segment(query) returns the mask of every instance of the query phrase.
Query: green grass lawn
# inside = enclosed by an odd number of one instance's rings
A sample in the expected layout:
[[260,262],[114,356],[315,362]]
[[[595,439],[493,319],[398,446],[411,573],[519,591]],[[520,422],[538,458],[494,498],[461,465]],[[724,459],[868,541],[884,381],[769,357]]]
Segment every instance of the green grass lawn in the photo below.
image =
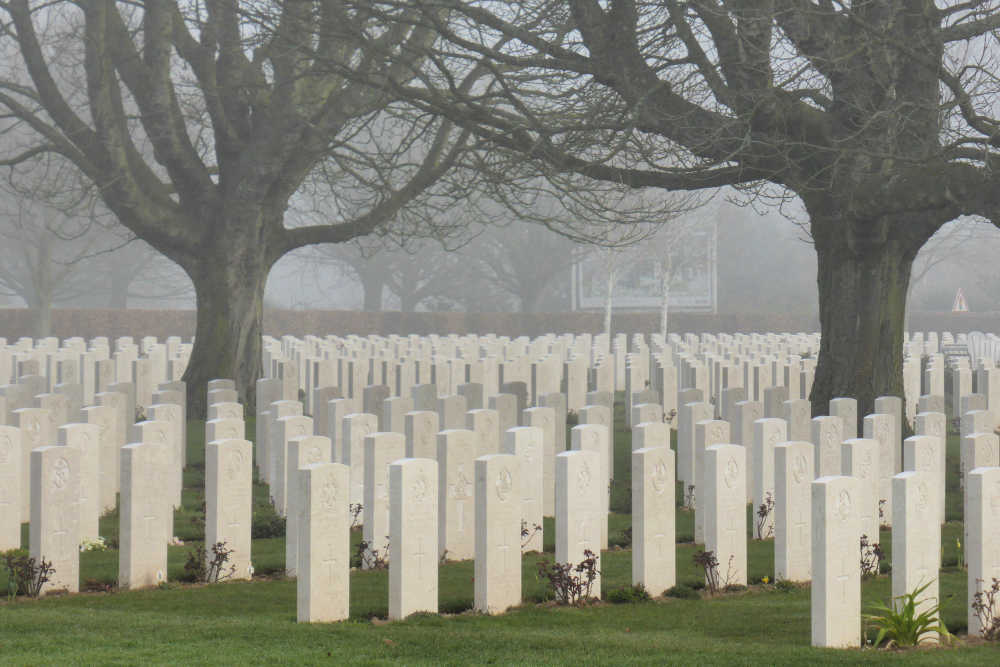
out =
[[[618,604],[602,603],[583,608],[554,607],[536,569],[539,558],[552,558],[554,531],[551,519],[545,519],[545,554],[526,554],[523,566],[523,606],[502,616],[488,617],[473,613],[473,562],[446,563],[440,567],[439,615],[418,615],[401,622],[387,623],[388,583],[386,571],[355,571],[351,578],[351,619],[341,624],[296,624],[295,580],[283,579],[284,537],[255,538],[252,555],[258,580],[207,585],[180,583],[187,555],[203,536],[199,518],[204,486],[203,423],[189,425],[189,452],[182,509],[175,513],[175,533],[186,545],[169,548],[168,583],[157,589],[129,592],[97,592],[0,603],[0,664],[274,663],[464,663],[583,664],[619,663],[760,664],[844,664],[903,660],[917,664],[1000,664],[1000,646],[957,640],[957,648],[894,652],[817,650],[810,647],[810,600],[808,587],[782,590],[758,582],[773,575],[773,543],[769,540],[748,543],[750,589],[705,599],[660,598],[646,603]],[[625,533],[630,526],[630,435],[621,429],[621,405],[616,405],[615,469],[609,535],[612,548],[600,558],[604,594],[631,584],[631,557]],[[944,569],[940,578],[943,620],[952,632],[963,633],[966,625],[965,572],[959,568],[956,540],[961,534],[961,503],[957,502],[957,438],[949,438],[948,490],[956,500],[949,503],[942,537]],[[693,514],[677,511],[677,581],[699,587],[704,577],[692,562]],[[81,584],[92,591],[113,585],[117,576],[117,550],[81,554]],[[889,598],[890,580],[886,574],[863,582],[863,606]],[[255,485],[255,524],[270,514],[265,486]],[[101,520],[102,536],[117,538],[117,515],[111,514]],[[890,534],[883,530],[881,541],[890,552]]]

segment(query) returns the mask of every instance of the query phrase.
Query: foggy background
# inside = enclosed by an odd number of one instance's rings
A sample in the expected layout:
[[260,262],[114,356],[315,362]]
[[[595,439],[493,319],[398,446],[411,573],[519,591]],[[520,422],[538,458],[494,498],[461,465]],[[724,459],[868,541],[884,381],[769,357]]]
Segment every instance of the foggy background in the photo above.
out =
[[[405,247],[369,238],[356,243],[310,247],[287,255],[274,266],[267,285],[265,308],[300,310],[381,310],[495,312],[563,312],[571,309],[571,266],[580,256],[604,252],[599,248],[573,242],[537,224],[507,218],[480,224],[474,236],[453,243],[450,251],[434,240],[413,240]],[[194,309],[194,291],[184,272],[94,207],[68,211],[25,201],[9,192],[3,194],[0,224],[0,307],[36,309],[48,299],[54,308]],[[816,260],[801,207],[793,200],[781,206],[738,206],[721,195],[705,210],[692,213],[717,219],[717,313],[817,313]],[[922,250],[912,270],[910,311],[950,311],[958,288],[963,289],[971,311],[1000,311],[1000,273],[991,259],[1000,251],[1000,229],[971,217],[947,224]],[[639,246],[667,247],[680,258],[691,251],[683,239],[670,238],[676,220]]]

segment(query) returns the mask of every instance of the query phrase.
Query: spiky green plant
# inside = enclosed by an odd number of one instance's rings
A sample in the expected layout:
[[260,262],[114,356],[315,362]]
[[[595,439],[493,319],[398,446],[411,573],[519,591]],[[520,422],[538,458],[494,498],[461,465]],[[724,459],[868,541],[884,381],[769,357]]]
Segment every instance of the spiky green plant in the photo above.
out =
[[865,619],[879,630],[874,643],[875,648],[887,640],[887,647],[913,647],[925,642],[933,642],[935,638],[924,636],[935,632],[941,640],[947,640],[951,636],[947,629],[939,619],[940,604],[936,600],[933,606],[917,613],[918,608],[922,606],[927,599],[919,597],[933,582],[933,580],[910,592],[893,598],[893,602],[899,601],[896,605],[875,604],[872,609],[877,613],[865,614]]

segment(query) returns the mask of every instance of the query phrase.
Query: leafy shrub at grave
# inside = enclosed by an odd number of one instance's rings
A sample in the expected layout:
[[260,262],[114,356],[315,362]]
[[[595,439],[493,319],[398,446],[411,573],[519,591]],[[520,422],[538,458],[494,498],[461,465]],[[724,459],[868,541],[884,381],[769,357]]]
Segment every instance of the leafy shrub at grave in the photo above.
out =
[[553,563],[545,559],[538,560],[537,567],[540,578],[547,580],[557,602],[561,604],[576,605],[583,604],[592,598],[592,590],[595,581],[600,572],[597,568],[597,562],[599,556],[587,548],[584,552],[584,560],[575,565],[571,563]]
[[630,586],[613,589],[606,595],[606,599],[611,603],[620,604],[646,602],[651,601],[652,598],[641,583]]
[[51,576],[55,571],[50,562],[43,559],[38,564],[25,549],[12,549],[0,554],[7,577],[6,593],[8,600],[13,600],[18,594],[33,598],[38,597],[44,584],[49,581]]
[[277,514],[273,507],[269,504],[262,504],[255,506],[252,521],[252,539],[262,539],[280,537],[284,537],[286,530],[286,519]]
[[235,573],[236,565],[232,564],[227,567],[230,557],[234,550],[226,548],[226,542],[218,542],[212,545],[210,555],[203,545],[198,545],[196,549],[188,553],[187,561],[184,566],[185,580],[201,583],[217,583],[229,578]]

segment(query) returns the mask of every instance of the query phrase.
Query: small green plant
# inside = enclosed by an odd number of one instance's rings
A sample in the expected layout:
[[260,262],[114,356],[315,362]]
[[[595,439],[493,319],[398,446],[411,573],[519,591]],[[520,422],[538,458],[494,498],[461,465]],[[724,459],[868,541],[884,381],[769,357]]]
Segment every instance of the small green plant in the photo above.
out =
[[895,597],[889,605],[883,604],[873,605],[874,614],[865,614],[865,619],[879,631],[872,645],[878,647],[886,640],[886,647],[911,647],[936,640],[935,634],[942,639],[950,638],[950,634],[939,618],[939,605],[935,599],[933,605],[918,613],[917,609],[927,603],[927,598],[920,597],[932,582],[928,582],[911,592]]
[[964,551],[960,540],[957,536],[956,538],[957,562],[957,566],[961,569],[965,569]]
[[189,552],[184,568],[187,578],[193,581],[204,583],[216,583],[232,576],[236,570],[236,565],[232,564],[227,569],[226,564],[234,550],[226,548],[226,542],[218,542],[212,545],[210,555],[206,550],[203,545],[199,545],[194,551]]
[[701,595],[695,587],[687,584],[678,584],[664,591],[664,596],[667,597],[682,599],[700,599]]
[[587,548],[584,552],[584,558],[579,564],[551,562],[546,559],[541,559],[537,564],[539,577],[548,581],[557,602],[574,606],[583,604],[592,598],[592,589],[597,577],[601,572],[596,568],[599,556]]
[[646,602],[652,599],[650,595],[641,583],[630,586],[614,589],[607,594],[606,598],[610,603],[620,604]]
[[2,553],[3,562],[8,574],[7,591],[7,597],[9,601],[14,599],[18,594],[33,598],[39,597],[44,584],[48,582],[55,571],[51,563],[43,558],[37,563],[25,549],[12,549]]
[[792,581],[783,579],[780,579],[774,582],[774,586],[776,590],[784,592],[790,592],[798,590],[799,586]]
[[[1000,640],[1000,615],[998,611],[1000,607],[1000,579],[994,577],[990,588],[975,593],[970,607],[979,619],[980,634],[983,639],[990,641]],[[978,583],[984,582],[979,578]]]
[[252,539],[260,539],[280,537],[285,536],[286,528],[286,519],[277,514],[272,506],[268,504],[263,504],[256,507],[252,518]]

